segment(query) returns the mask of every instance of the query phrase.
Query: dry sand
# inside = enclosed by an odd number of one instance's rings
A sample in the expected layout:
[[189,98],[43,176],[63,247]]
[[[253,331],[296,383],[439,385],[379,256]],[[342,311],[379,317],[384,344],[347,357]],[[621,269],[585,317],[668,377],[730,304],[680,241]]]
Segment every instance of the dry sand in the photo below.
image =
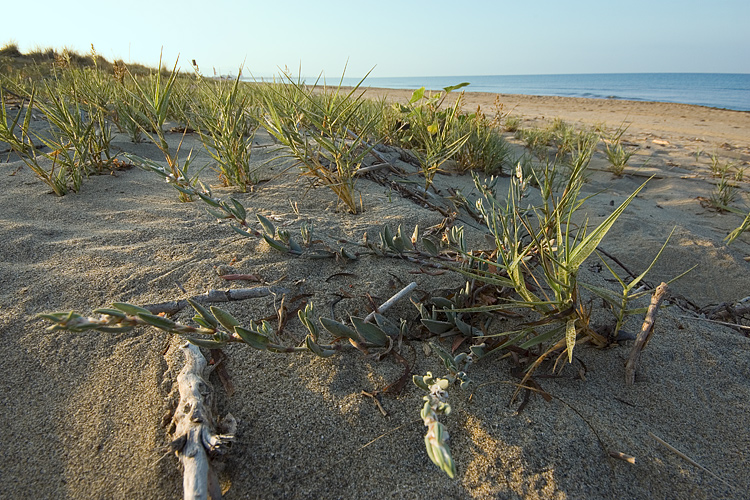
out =
[[[634,386],[625,386],[623,367],[631,342],[601,350],[580,346],[576,352],[586,368],[585,381],[579,377],[579,364],[566,367],[560,378],[538,380],[556,398],[549,403],[535,396],[521,414],[510,404],[512,363],[506,359],[485,359],[470,369],[476,392],[451,390],[452,414],[445,418],[459,475],[451,481],[430,462],[424,449],[420,391],[409,382],[400,395],[382,395],[385,417],[362,391],[377,391],[400,377],[401,366],[390,358],[379,362],[355,352],[323,360],[309,355],[268,354],[237,345],[228,348],[226,365],[236,392],[228,398],[215,378],[221,415],[230,412],[239,420],[237,439],[220,475],[228,498],[613,499],[745,499],[750,488],[750,339],[733,329],[692,319],[690,312],[673,306],[661,312]],[[288,258],[255,240],[243,239],[208,216],[199,203],[178,203],[175,191],[152,174],[136,168],[86,180],[80,193],[57,198],[15,158],[4,153],[0,170],[4,182],[0,206],[0,336],[8,353],[0,358],[0,498],[179,498],[182,480],[174,456],[161,459],[176,377],[182,363],[178,340],[147,327],[123,334],[46,332],[38,313],[74,309],[85,313],[115,301],[148,304],[185,297],[214,289],[252,285],[221,280],[216,267],[226,266],[290,288],[290,296],[306,294],[326,316],[337,294],[347,296],[334,307],[337,317],[366,312],[368,292],[380,303],[411,279],[419,283],[415,299],[462,283],[455,275],[410,274],[419,268],[403,261],[365,256],[353,263]],[[750,295],[750,237],[746,234],[729,248],[721,240],[742,218],[703,209],[696,197],[708,197],[713,187],[707,154],[695,155],[698,149],[746,167],[750,158],[750,114],[683,105],[545,97],[501,96],[506,110],[523,117],[522,127],[559,117],[571,123],[615,127],[625,120],[631,124],[625,139],[641,148],[624,177],[614,178],[600,154],[594,161],[586,193],[602,192],[583,206],[592,223],[600,222],[651,173],[658,173],[618,222],[601,246],[635,272],[643,271],[674,226],[675,236],[648,280],[655,284],[697,265],[696,269],[672,286],[673,293],[700,306],[736,301]],[[381,224],[429,227],[443,218],[366,179],[358,182],[366,212],[355,216],[338,211],[333,194],[322,188],[310,189],[291,172],[278,176],[289,164],[273,161],[262,174],[269,180],[248,195],[215,186],[215,194],[236,196],[253,214],[260,213],[294,232],[308,220],[324,239],[374,237]],[[421,341],[407,341],[400,350],[416,373],[445,373],[435,355],[426,356]],[[231,303],[224,307],[245,322],[274,314],[272,298]],[[159,160],[157,148],[117,136],[116,147]],[[582,270],[582,279],[612,288],[593,258]],[[471,195],[471,185],[465,177],[438,175],[438,187],[460,186]],[[495,95],[467,94],[466,107],[490,109]],[[297,343],[305,333],[295,318],[282,333],[288,343]],[[268,136],[259,133],[258,162],[274,157]],[[652,439],[654,433],[711,472],[698,468]],[[414,307],[403,302],[387,315],[415,319]],[[609,449],[635,456],[634,465],[608,457]],[[389,91],[393,99],[403,99],[411,92]],[[204,180],[218,186],[214,173],[205,171]],[[634,318],[625,328],[636,331],[642,319]],[[187,322],[192,315],[184,309],[176,318]],[[188,147],[200,146],[196,137],[188,137]]]

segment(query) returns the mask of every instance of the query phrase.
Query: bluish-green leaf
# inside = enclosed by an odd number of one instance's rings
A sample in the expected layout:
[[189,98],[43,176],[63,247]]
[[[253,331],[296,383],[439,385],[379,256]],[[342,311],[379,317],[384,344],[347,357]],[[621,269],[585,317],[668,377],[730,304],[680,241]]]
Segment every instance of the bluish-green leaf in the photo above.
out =
[[146,322],[150,325],[160,329],[170,331],[175,327],[176,323],[169,319],[162,316],[156,315],[149,313],[140,313],[136,315],[141,319]]
[[123,319],[126,317],[126,313],[120,310],[111,308],[100,308],[94,310],[93,313],[96,314],[106,315]]
[[232,216],[226,212],[222,213],[219,212],[211,209],[210,208],[206,208],[206,212],[210,214],[211,216],[216,218],[219,219],[224,219],[231,218]]
[[452,355],[446,350],[437,342],[430,342],[430,346],[438,355],[443,361],[446,368],[450,371],[454,372],[458,370],[458,368]]
[[210,349],[221,349],[226,347],[226,341],[220,341],[187,335],[184,335],[185,339],[189,342],[199,347]]
[[445,309],[450,309],[454,306],[453,302],[446,298],[437,296],[436,297],[432,297],[431,300],[435,306]]
[[425,237],[423,237],[421,241],[423,246],[428,253],[434,256],[438,255],[439,251],[436,245],[429,239]]
[[151,311],[131,304],[125,303],[116,302],[112,304],[114,308],[124,312],[129,315],[133,316],[137,316],[139,314],[151,314]]
[[218,322],[212,314],[209,309],[204,306],[198,302],[192,299],[188,298],[187,301],[210,327],[210,328],[214,328],[218,327]]
[[225,328],[229,331],[233,331],[236,326],[240,325],[239,321],[230,314],[215,306],[211,306],[210,309],[211,312],[217,321]]
[[270,237],[274,237],[276,233],[275,227],[272,222],[261,214],[257,214],[257,218],[263,228],[265,233]]
[[311,335],[308,335],[305,340],[307,348],[312,352],[317,355],[321,357],[329,357],[335,354],[335,350],[323,349],[312,339]]
[[251,237],[254,236],[250,233],[239,227],[234,224],[230,224],[230,228],[240,235],[247,237]]
[[330,333],[336,337],[345,337],[357,341],[361,340],[356,331],[341,323],[336,321],[329,318],[321,317],[320,320],[321,325]]
[[379,327],[373,324],[364,322],[363,319],[351,316],[351,320],[357,332],[366,341],[376,346],[382,347],[388,345],[388,337]]
[[264,240],[273,248],[277,250],[285,253],[289,252],[289,248],[281,242],[270,237],[264,233],[263,236]]
[[439,335],[448,331],[454,328],[454,326],[452,323],[424,318],[420,321],[431,333]]
[[233,198],[229,198],[234,207],[233,213],[239,220],[244,221],[246,217],[246,210],[244,206]]
[[269,343],[270,342],[268,338],[255,331],[250,330],[244,328],[240,326],[235,326],[234,331],[243,341],[252,347],[259,350],[266,350]]
[[429,392],[429,388],[427,384],[424,381],[422,376],[417,375],[413,375],[412,379],[414,384],[418,387],[424,390]]
[[196,191],[195,195],[196,194],[206,203],[214,207],[220,207],[220,203],[214,200],[214,199],[207,195],[199,191]]

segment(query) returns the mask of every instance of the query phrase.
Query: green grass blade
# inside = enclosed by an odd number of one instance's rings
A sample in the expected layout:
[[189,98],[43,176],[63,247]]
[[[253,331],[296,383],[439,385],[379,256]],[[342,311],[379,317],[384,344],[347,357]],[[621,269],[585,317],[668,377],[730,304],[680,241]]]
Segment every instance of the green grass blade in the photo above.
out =
[[589,234],[576,246],[571,250],[568,257],[567,266],[571,272],[575,272],[582,264],[595,250],[604,237],[627,207],[642,189],[643,189],[650,179],[645,182],[634,192],[603,222]]

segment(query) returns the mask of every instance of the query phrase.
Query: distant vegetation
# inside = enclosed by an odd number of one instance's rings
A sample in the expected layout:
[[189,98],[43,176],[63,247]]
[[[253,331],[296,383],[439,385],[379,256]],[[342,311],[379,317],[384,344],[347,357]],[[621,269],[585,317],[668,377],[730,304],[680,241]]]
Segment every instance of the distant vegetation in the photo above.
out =
[[[48,76],[53,73],[55,67],[73,66],[79,68],[95,68],[107,72],[114,73],[116,67],[125,67],[125,63],[121,59],[111,62],[95,52],[93,45],[90,53],[83,55],[73,50],[66,48],[60,50],[52,48],[36,48],[24,54],[20,50],[17,44],[12,41],[0,48],[0,70],[7,75],[20,75],[28,77],[35,77]],[[127,67],[130,72],[137,75],[147,75],[155,70],[140,64],[128,64]],[[162,70],[169,72],[166,68]]]

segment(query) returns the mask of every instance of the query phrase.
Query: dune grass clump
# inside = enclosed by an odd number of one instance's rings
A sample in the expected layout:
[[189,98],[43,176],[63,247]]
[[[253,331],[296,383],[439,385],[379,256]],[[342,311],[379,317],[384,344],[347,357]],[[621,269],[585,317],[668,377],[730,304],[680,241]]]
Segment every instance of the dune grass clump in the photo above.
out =
[[[190,168],[192,164],[192,157],[190,153],[182,163],[179,157],[182,141],[173,152],[169,146],[164,128],[168,116],[178,75],[177,60],[171,71],[166,77],[159,71],[142,80],[132,77],[133,89],[126,89],[134,105],[123,110],[147,138],[157,146],[164,156],[170,173],[181,186],[193,186],[197,181],[197,175]],[[146,168],[153,168],[152,162],[146,161],[131,155],[131,158]],[[191,201],[192,197],[181,190],[178,197],[182,201]]]
[[626,149],[622,143],[622,137],[629,127],[623,123],[615,130],[605,136],[605,154],[609,164],[608,168],[615,176],[621,177],[627,164],[630,159],[635,153],[636,149]]
[[253,105],[250,94],[240,84],[241,70],[234,82],[201,80],[201,85],[205,87],[206,102],[201,104],[199,110],[194,110],[194,121],[202,142],[204,146],[216,163],[218,172],[225,185],[238,187],[244,192],[257,182],[257,177],[250,163],[252,150],[252,142],[259,125],[259,119],[250,112]]
[[500,135],[500,115],[496,114],[493,119],[489,119],[479,107],[474,113],[461,116],[459,129],[467,135],[467,139],[454,157],[460,173],[465,173],[472,170],[478,171],[488,175],[497,175],[503,172],[503,166],[508,163],[510,156],[510,151],[507,144]]
[[512,115],[507,115],[503,120],[503,127],[506,132],[514,133],[518,131],[520,127],[521,121],[520,117]]
[[343,93],[340,81],[338,87],[319,86],[319,80],[309,87],[300,79],[293,79],[289,74],[282,74],[282,83],[265,85],[260,89],[264,116],[261,125],[282,144],[288,148],[290,156],[296,159],[302,170],[302,175],[331,190],[352,214],[357,214],[362,207],[355,190],[358,170],[374,146],[367,141],[374,128],[375,117],[362,122],[360,111],[366,100],[358,90],[362,81],[349,92]]
[[[62,196],[71,191],[79,191],[84,178],[93,174],[100,174],[113,166],[115,157],[110,154],[111,128],[103,109],[96,106],[83,104],[79,94],[77,80],[73,79],[66,85],[73,97],[68,100],[65,95],[56,91],[59,81],[42,81],[42,96],[37,97],[36,84],[27,95],[25,89],[14,88],[20,94],[25,95],[29,103],[27,108],[21,107],[13,118],[5,106],[5,95],[0,87],[0,103],[2,107],[0,118],[0,139],[9,144],[12,149],[56,195]],[[31,127],[32,109],[38,109],[44,116],[49,125],[47,130],[38,132]],[[37,145],[43,145],[47,150],[38,149]]]

